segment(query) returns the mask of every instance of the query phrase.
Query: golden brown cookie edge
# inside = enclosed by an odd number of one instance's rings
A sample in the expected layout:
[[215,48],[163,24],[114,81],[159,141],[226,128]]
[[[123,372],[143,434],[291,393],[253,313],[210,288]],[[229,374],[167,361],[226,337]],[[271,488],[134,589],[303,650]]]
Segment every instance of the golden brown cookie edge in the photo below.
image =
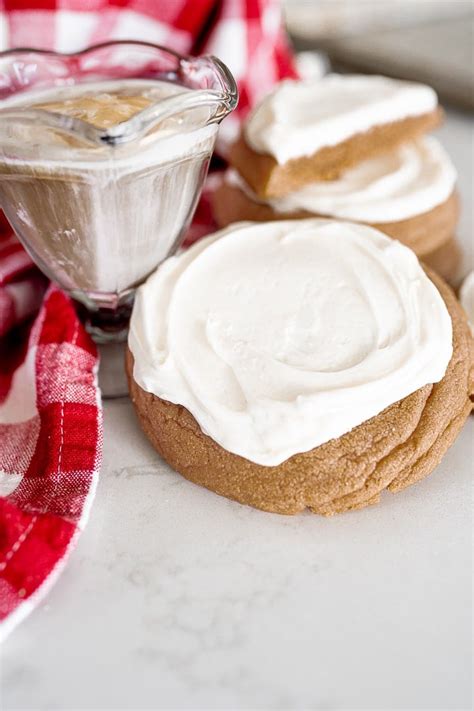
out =
[[412,140],[436,128],[442,121],[443,111],[439,108],[434,111],[419,116],[411,117],[402,120],[375,126],[368,131],[356,134],[348,139],[335,145],[322,148],[311,155],[290,160],[283,164],[278,164],[273,156],[256,151],[245,141],[245,128],[239,138],[230,148],[229,162],[243,177],[257,195],[262,198],[281,197],[307,184],[317,180],[331,180],[336,178],[351,166],[380,154],[388,152],[405,142]]

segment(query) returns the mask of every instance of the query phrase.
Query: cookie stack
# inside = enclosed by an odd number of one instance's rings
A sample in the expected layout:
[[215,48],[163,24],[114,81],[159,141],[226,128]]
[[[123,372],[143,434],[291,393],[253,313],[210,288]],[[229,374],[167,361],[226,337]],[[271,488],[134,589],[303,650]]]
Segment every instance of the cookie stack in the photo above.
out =
[[442,117],[435,92],[429,86],[378,76],[346,75],[329,75],[316,81],[284,81],[255,108],[246,121],[241,135],[230,151],[230,167],[214,195],[213,206],[215,219],[221,227],[240,220],[266,221],[321,216],[363,223],[376,228],[413,249],[417,256],[448,280],[455,278],[459,255],[455,233],[459,212],[459,202],[456,190],[456,171],[447,153],[436,139],[426,134],[440,124]]

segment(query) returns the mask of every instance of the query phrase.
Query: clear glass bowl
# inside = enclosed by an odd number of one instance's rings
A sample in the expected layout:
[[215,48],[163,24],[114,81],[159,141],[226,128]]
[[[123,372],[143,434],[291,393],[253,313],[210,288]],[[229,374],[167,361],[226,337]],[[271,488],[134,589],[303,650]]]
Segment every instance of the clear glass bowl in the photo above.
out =
[[[0,205],[16,233],[40,269],[87,308],[89,329],[98,342],[117,341],[124,337],[134,289],[167,257],[177,249],[195,210],[215,142],[218,124],[237,105],[237,89],[232,75],[218,59],[209,56],[197,58],[181,56],[168,49],[147,43],[121,41],[97,45],[75,54],[63,54],[29,49],[19,49],[0,53]],[[93,90],[106,95],[125,87],[128,92],[146,93],[148,105],[127,119],[111,126],[98,126],[54,109],[54,104]],[[36,104],[53,103],[53,107],[39,108]]]

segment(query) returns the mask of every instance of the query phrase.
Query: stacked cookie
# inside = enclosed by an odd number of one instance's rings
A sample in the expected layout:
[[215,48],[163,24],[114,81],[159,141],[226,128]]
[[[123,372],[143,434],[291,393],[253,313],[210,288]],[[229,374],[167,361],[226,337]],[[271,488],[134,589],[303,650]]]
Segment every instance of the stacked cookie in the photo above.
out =
[[256,107],[247,120],[240,138],[231,149],[229,169],[214,195],[213,205],[216,222],[222,227],[240,220],[263,221],[321,216],[363,223],[375,227],[413,249],[419,258],[449,280],[454,279],[459,255],[455,234],[459,210],[459,202],[455,188],[456,172],[447,153],[436,139],[425,135],[440,124],[442,116],[435,92],[428,86],[377,76],[329,75],[314,81],[287,81],[282,83]]

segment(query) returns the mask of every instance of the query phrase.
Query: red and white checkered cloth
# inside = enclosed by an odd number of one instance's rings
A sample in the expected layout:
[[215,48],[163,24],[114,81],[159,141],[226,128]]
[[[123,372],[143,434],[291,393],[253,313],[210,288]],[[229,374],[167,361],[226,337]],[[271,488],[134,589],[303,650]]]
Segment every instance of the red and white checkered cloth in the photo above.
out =
[[[79,321],[70,300],[55,286],[48,287],[0,216],[0,639],[4,637],[35,605],[56,578],[86,521],[96,486],[101,457],[102,415],[97,378],[98,359],[95,347]],[[293,60],[282,31],[279,0],[0,0],[0,49],[29,46],[72,52],[94,43],[112,39],[136,39],[162,44],[184,54],[214,53],[228,65],[239,83],[240,101],[238,112],[224,123],[226,138],[232,137],[246,111],[281,78],[295,75]],[[205,191],[186,242],[191,243],[214,227]]]
[[[101,456],[102,415],[97,378],[97,355],[95,347],[80,322],[69,299],[56,287],[50,286],[44,297],[46,281],[32,266],[27,255],[13,236],[8,234],[0,236],[0,639],[4,637],[33,607],[56,577],[67,554],[85,523],[97,480]],[[24,321],[37,311],[42,298],[42,305],[33,323]]]

